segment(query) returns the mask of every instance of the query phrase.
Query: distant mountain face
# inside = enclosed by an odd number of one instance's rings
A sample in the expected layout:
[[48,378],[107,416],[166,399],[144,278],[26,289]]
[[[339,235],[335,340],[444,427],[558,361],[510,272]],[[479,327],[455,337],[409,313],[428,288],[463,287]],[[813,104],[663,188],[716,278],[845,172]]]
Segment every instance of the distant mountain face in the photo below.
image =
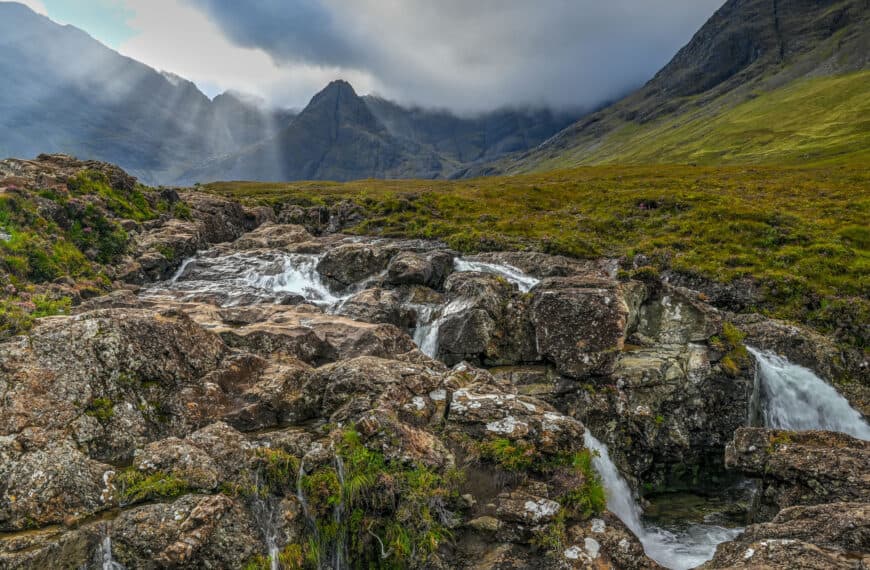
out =
[[[822,141],[802,140],[800,144],[784,145],[784,139],[805,136],[815,130],[831,133],[829,122],[866,124],[866,116],[860,118],[868,99],[857,94],[867,83],[866,70],[870,69],[870,0],[728,0],[659,73],[642,88],[617,103],[585,117],[534,151],[495,166],[497,172],[520,172],[595,163],[704,162],[822,159],[842,148]],[[843,141],[863,138],[861,128],[841,135]]]
[[349,83],[339,80],[331,83],[313,98],[307,107],[273,138],[239,152],[210,161],[187,172],[180,180],[185,183],[225,180],[348,180],[364,178],[439,178],[462,176],[471,165],[510,153],[531,149],[571,123],[576,115],[559,114],[546,110],[503,110],[469,118],[458,117],[448,112],[406,108],[382,98],[357,95]]
[[73,26],[61,26],[17,3],[0,3],[0,121],[0,156],[30,157],[42,153],[59,152],[116,163],[149,184],[169,184],[232,178],[265,180],[330,179],[342,180],[375,177],[444,177],[462,173],[469,164],[534,147],[571,122],[570,117],[559,117],[547,111],[502,111],[471,119],[459,118],[448,113],[406,109],[382,99],[359,97],[346,82],[335,82],[318,94],[298,118],[289,112],[269,110],[237,94],[227,93],[210,100],[190,82],[173,74],[162,73],[111,50]]
[[65,152],[85,158],[96,158],[119,164],[144,180],[152,183],[170,180],[207,156],[234,151],[244,146],[271,136],[284,116],[265,111],[228,93],[212,102],[189,81],[161,73],[111,50],[75,27],[59,25],[17,3],[0,3],[0,74],[3,78],[3,87],[0,91],[0,156],[33,156],[42,152]]

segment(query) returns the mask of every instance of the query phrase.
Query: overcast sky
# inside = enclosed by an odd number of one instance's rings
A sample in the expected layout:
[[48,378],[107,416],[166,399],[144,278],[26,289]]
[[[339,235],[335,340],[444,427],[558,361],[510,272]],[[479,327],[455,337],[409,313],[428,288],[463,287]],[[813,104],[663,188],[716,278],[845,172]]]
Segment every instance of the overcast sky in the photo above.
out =
[[23,0],[25,4],[59,22],[73,24],[122,53],[150,65],[191,79],[210,96],[229,88],[258,95],[281,107],[301,107],[331,79],[346,78],[361,93],[376,93],[401,102],[464,111],[486,110],[507,105],[550,105],[556,107],[588,107],[619,96],[647,80],[678,51],[724,0],[117,0]]

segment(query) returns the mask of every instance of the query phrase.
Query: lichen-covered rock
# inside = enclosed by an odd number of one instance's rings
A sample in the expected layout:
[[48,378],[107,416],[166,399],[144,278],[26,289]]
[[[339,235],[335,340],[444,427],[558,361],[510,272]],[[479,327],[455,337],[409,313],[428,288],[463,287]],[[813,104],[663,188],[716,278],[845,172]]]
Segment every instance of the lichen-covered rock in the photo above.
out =
[[555,364],[561,374],[575,378],[593,375],[601,376],[610,374],[613,370],[618,352],[622,349],[636,309],[642,299],[642,287],[634,283],[619,284],[608,281],[595,282],[584,278],[569,278],[549,278],[536,287],[531,305],[531,321],[534,327],[537,348],[540,355]]
[[735,433],[733,441],[726,448],[725,463],[728,468],[737,470],[749,476],[761,478],[760,503],[756,520],[767,520],[780,509],[800,505],[814,505],[838,502],[853,502],[870,503],[870,443],[841,433],[816,431],[792,432],[759,428],[741,428]]
[[372,323],[388,323],[404,329],[410,328],[415,322],[415,312],[403,300],[399,291],[377,288],[370,288],[362,291],[345,300],[341,306],[341,314],[357,321]]
[[854,555],[837,550],[822,548],[807,542],[791,539],[768,539],[755,542],[743,543],[726,543],[719,546],[713,559],[702,566],[705,570],[722,569],[742,569],[789,570],[797,568],[809,570],[862,570],[870,564],[870,556],[863,554]]

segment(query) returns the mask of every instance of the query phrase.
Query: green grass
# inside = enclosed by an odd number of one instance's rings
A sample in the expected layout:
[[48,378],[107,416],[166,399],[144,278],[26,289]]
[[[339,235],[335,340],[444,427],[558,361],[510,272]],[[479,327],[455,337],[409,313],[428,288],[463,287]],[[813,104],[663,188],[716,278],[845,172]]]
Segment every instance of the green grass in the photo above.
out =
[[665,118],[642,125],[627,121],[594,146],[582,145],[552,158],[531,162],[524,166],[542,170],[584,164],[643,164],[658,163],[739,164],[795,164],[870,161],[870,70],[850,74],[799,80],[773,91],[753,93],[750,100],[734,105],[731,96],[726,96],[696,111]]
[[867,221],[870,217],[870,164],[860,161],[853,164],[817,167],[597,166],[535,174],[456,181],[386,181],[271,183],[226,182],[207,185],[206,190],[252,203],[316,205],[352,200],[366,209],[367,220],[349,232],[395,237],[437,238],[464,252],[505,249],[528,249],[583,258],[605,256],[631,259],[641,254],[649,258],[640,278],[666,268],[724,283],[748,276],[756,280],[765,296],[755,309],[772,316],[808,323],[824,332],[836,331],[843,343],[866,346],[866,323],[870,317],[870,257]]

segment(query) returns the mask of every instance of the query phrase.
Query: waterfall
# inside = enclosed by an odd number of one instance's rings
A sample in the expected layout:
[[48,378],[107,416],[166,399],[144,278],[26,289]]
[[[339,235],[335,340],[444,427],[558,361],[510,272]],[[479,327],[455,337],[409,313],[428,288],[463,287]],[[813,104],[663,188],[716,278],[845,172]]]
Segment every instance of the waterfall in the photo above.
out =
[[334,464],[339,483],[340,495],[339,501],[335,506],[333,512],[333,518],[335,526],[338,529],[333,550],[333,557],[331,570],[345,570],[347,557],[347,530],[343,524],[344,513],[345,509],[345,475],[344,464],[340,454],[334,451]]
[[631,489],[609,456],[608,448],[591,434],[588,429],[584,433],[584,441],[587,448],[593,452],[593,465],[600,476],[607,495],[607,508],[621,520],[640,540],[647,555],[663,566],[675,570],[688,570],[705,562],[713,557],[717,545],[736,537],[743,529],[729,529],[715,525],[693,524],[678,532],[674,532],[651,525],[644,524],[641,518],[642,511],[634,499]]
[[124,570],[124,566],[117,562],[113,558],[111,537],[109,525],[107,524],[103,526],[103,534],[99,548],[98,555],[102,570]]
[[870,440],[870,426],[860,413],[851,407],[848,401],[831,386],[808,369],[790,362],[774,353],[747,347],[756,360],[756,387],[760,408],[765,427],[798,431],[805,430],[822,430],[842,432],[863,440]]
[[436,358],[438,350],[438,343],[441,324],[450,316],[461,313],[469,309],[473,303],[468,299],[460,298],[452,301],[440,309],[436,306],[418,306],[418,320],[413,337],[415,342],[423,353],[432,358]]
[[509,265],[491,263],[465,260],[457,257],[454,261],[454,269],[458,272],[480,272],[493,274],[501,276],[517,286],[521,292],[527,292],[540,282],[538,279],[527,275],[517,268]]
[[258,474],[255,483],[256,491],[251,500],[251,511],[260,530],[267,547],[270,570],[280,570],[279,554],[280,552],[279,543],[283,534],[280,509],[274,496],[268,495],[264,497],[260,484]]
[[333,295],[323,281],[321,276],[316,269],[320,257],[313,255],[306,255],[298,254],[294,255],[286,254],[283,260],[283,271],[275,275],[265,274],[255,270],[247,274],[245,278],[247,284],[256,289],[264,290],[274,293],[289,293],[301,295],[307,300],[319,304],[331,306],[341,302],[344,298]]
[[[300,460],[299,469],[297,474],[296,487],[296,496],[301,506],[306,522],[310,528],[315,542],[319,546],[320,544],[320,537],[317,522],[311,514],[308,503],[305,497],[302,482],[305,475],[304,466],[304,458]],[[318,559],[318,567],[320,567],[320,563]]]
[[190,264],[195,261],[196,257],[194,256],[185,259],[178,268],[171,278],[170,278],[168,283],[171,285],[175,284],[183,275]]

